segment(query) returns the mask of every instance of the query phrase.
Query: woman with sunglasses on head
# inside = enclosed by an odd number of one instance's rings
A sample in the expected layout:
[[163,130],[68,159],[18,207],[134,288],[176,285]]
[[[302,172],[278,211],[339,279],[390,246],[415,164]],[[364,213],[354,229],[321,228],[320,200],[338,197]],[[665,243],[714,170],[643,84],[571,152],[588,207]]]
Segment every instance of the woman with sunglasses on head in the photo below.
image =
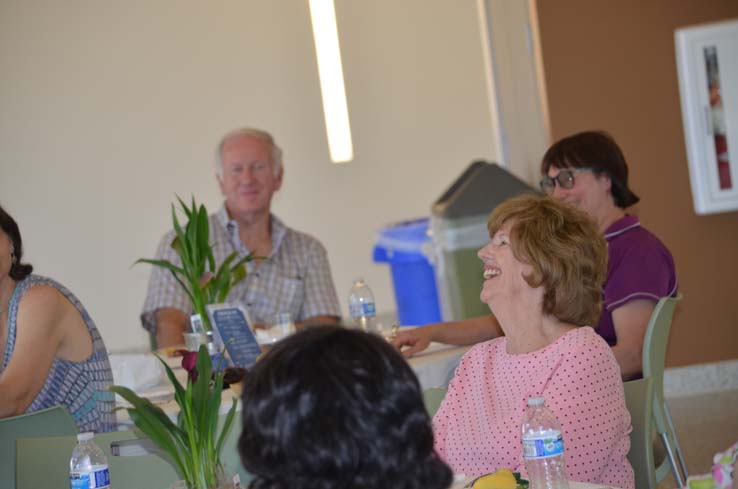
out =
[[[628,188],[628,168],[622,152],[611,136],[605,132],[587,131],[560,140],[550,147],[543,157],[541,165],[542,179],[540,183],[543,191],[555,198],[574,205],[593,218],[608,244],[608,269],[603,291],[603,307],[596,331],[611,347],[620,366],[622,378],[626,380],[640,377],[642,368],[642,346],[647,325],[657,301],[662,297],[675,295],[677,288],[676,272],[671,254],[658,238],[640,225],[638,218],[625,212],[626,208],[637,203],[640,199]],[[407,357],[425,349],[431,341],[461,345],[473,344],[500,336],[503,332],[494,316],[490,315],[459,321],[433,324],[398,334],[394,343]]]

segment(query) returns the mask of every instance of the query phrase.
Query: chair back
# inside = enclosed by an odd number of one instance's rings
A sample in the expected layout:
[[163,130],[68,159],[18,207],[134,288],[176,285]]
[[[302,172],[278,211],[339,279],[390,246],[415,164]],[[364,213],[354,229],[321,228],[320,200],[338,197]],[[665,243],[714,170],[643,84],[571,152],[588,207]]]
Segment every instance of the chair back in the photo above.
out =
[[56,406],[42,410],[3,419],[0,419],[0,480],[9,487],[14,487],[15,481],[16,453],[16,439],[23,438],[41,436],[68,435],[76,435],[78,428],[73,418],[65,406]]
[[[644,378],[653,378],[653,402],[652,406],[653,426],[659,436],[660,442],[653,444],[656,460],[655,477],[658,482],[664,480],[671,470],[678,485],[683,486],[688,474],[684,459],[669,412],[664,396],[663,378],[667,346],[674,312],[678,301],[683,298],[680,293],[675,297],[664,297],[658,301],[649,321],[644,338],[642,360]],[[677,464],[677,458],[680,465],[683,475],[679,471]]]
[[[181,479],[169,458],[138,430],[118,431],[107,433],[95,434],[94,442],[103,452],[107,459],[111,478],[111,487],[117,489],[166,488]],[[18,440],[17,453],[17,470],[16,489],[33,489],[41,487],[45,489],[68,489],[69,461],[73,450],[77,442],[75,436],[63,436],[59,437],[25,438]],[[237,419],[224,443],[222,459],[227,474],[239,475],[244,488],[251,477],[241,465],[236,447],[241,430],[240,419]],[[125,456],[114,455],[112,444],[120,446],[118,453]],[[39,460],[43,461],[44,470],[39,470]],[[220,416],[221,423],[225,416]]]
[[663,401],[663,374],[665,366],[666,351],[674,312],[677,302],[683,298],[680,294],[675,297],[665,297],[660,299],[656,305],[647,326],[643,346],[642,359],[643,377],[651,377],[653,381],[653,390],[657,401]]
[[631,421],[633,429],[630,435],[630,449],[627,456],[635,472],[635,487],[642,489],[656,489],[657,486],[653,456],[652,417],[653,391],[653,382],[651,378],[648,377],[623,383],[624,387],[626,405],[631,416]]
[[423,391],[423,398],[426,410],[431,417],[433,417],[440,406],[446,394],[447,389],[443,388],[431,388]]

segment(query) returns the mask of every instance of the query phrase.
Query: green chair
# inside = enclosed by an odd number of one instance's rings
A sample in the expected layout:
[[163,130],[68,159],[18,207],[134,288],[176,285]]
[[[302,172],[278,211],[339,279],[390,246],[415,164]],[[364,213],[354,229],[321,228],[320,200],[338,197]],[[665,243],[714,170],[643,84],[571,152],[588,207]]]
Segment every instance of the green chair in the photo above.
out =
[[[168,457],[162,453],[138,430],[96,434],[94,440],[104,453],[108,461],[112,486],[116,489],[167,489],[180,478]],[[69,460],[76,443],[76,436],[62,436],[60,437],[24,438],[17,441],[16,489],[34,489],[42,487],[46,489],[68,489]],[[241,465],[236,448],[241,429],[240,422],[235,423],[225,442],[222,460],[228,473],[238,473],[244,486],[252,478]],[[118,445],[117,453],[128,452],[127,456],[114,455],[114,449],[112,445]],[[43,463],[43,470],[39,470],[39,461]]]
[[428,413],[432,418],[438,409],[445,396],[447,390],[444,388],[431,388],[423,391],[423,397],[425,406]]
[[[666,458],[660,462],[656,468],[656,480],[661,483],[671,470],[679,487],[685,487],[685,482],[688,476],[687,468],[679,445],[671,416],[664,397],[663,378],[667,345],[673,316],[677,302],[682,298],[680,293],[677,297],[666,297],[659,300],[649,321],[644,339],[643,350],[643,376],[653,378],[654,399],[653,408],[654,426],[666,453]],[[677,466],[675,455],[678,460],[682,473]]]
[[[17,468],[16,489],[29,489],[42,487],[46,489],[65,489],[69,487],[69,461],[77,441],[75,436],[65,436],[61,437],[25,438],[17,441]],[[126,456],[112,456],[111,443],[135,440],[143,436],[139,431],[118,431],[108,433],[96,434],[94,440],[106,456],[110,470],[112,487],[119,489],[149,488],[156,489],[166,489],[180,478],[168,460],[158,455]],[[39,470],[40,462],[43,466],[43,470]]]
[[631,444],[628,458],[635,472],[635,486],[639,489],[656,489],[657,485],[655,474],[652,432],[653,434],[653,382],[651,378],[638,379],[624,383],[626,405],[631,415],[633,430],[630,435]]
[[16,453],[16,439],[39,436],[72,435],[77,434],[77,425],[65,406],[55,406],[50,408],[27,414],[20,415],[0,420],[0,480],[9,487],[14,487],[15,479]]

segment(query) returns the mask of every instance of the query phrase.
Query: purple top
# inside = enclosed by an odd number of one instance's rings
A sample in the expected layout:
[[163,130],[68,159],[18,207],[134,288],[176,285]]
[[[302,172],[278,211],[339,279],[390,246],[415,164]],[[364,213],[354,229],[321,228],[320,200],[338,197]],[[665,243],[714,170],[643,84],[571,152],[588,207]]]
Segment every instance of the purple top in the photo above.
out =
[[669,251],[656,236],[641,226],[639,219],[635,216],[627,215],[611,225],[606,231],[604,236],[608,243],[608,270],[604,288],[604,299],[602,313],[596,331],[611,347],[618,342],[612,318],[612,312],[632,300],[643,299],[658,301],[661,297],[672,296],[677,292],[677,282],[674,261]]

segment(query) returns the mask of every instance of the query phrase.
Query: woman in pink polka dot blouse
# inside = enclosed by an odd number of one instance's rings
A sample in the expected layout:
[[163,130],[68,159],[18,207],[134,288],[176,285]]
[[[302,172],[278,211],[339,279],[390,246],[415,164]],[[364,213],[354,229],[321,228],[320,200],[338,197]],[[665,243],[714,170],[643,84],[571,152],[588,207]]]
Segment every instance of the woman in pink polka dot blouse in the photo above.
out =
[[588,325],[597,323],[602,299],[601,290],[606,271],[607,251],[605,241],[594,223],[581,211],[547,197],[525,195],[508,200],[496,208],[487,224],[492,241],[479,251],[485,279],[480,296],[498,319],[505,336],[474,346],[462,359],[442,404],[433,420],[436,450],[455,472],[470,476],[484,474],[503,467],[525,474],[521,442],[521,426],[528,397],[542,396],[561,424],[566,454],[567,477],[572,480],[610,485],[626,489],[634,488],[633,470],[626,458],[630,444],[631,418],[626,408],[619,366],[608,344]]

